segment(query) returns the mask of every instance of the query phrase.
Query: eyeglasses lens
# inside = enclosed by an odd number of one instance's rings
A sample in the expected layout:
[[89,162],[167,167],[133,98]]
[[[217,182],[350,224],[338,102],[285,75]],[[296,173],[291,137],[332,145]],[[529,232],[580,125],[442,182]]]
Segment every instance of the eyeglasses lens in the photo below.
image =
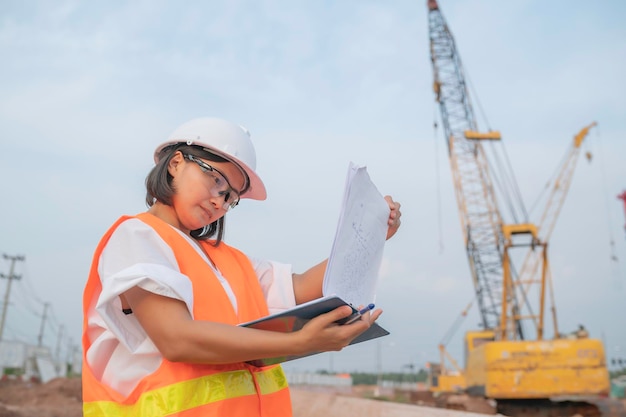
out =
[[223,197],[225,202],[223,207],[226,211],[237,206],[240,198],[238,193],[232,188],[225,176],[212,166],[197,158],[191,155],[184,155],[187,159],[196,163],[202,170],[206,174],[211,178],[212,187],[208,190],[213,197]]

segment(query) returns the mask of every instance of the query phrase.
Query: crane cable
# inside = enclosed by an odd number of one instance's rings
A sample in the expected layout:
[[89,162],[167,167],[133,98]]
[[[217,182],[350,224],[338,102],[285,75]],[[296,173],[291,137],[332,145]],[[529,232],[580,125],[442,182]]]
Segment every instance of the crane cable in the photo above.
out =
[[[496,162],[495,168],[491,163],[491,158],[486,158],[494,181],[503,199],[503,202],[508,209],[514,221],[519,223],[516,207],[518,207],[524,220],[528,221],[528,216],[521,194],[520,189],[517,182],[505,147],[502,141],[498,141],[502,149],[503,157],[502,159],[498,153],[495,144],[491,143],[491,147],[493,158]],[[484,121],[488,131],[492,131],[491,126],[470,76],[466,66],[464,70],[465,77],[479,110],[481,117]],[[503,179],[501,179],[498,173],[502,173]]]
[[612,231],[613,229],[613,217],[611,213],[608,197],[609,193],[607,189],[607,183],[603,150],[603,145],[601,139],[601,135],[599,125],[596,129],[596,134],[599,150],[598,152],[600,160],[600,165],[602,188],[605,199],[605,209],[607,213],[606,217],[607,221],[607,230],[609,238],[610,256],[610,263],[613,276],[614,276],[616,285],[621,288],[620,275],[621,277],[619,260],[616,254],[616,249]]
[[433,128],[434,147],[435,157],[434,156],[435,164],[436,191],[437,195],[437,213],[438,221],[439,247],[439,254],[441,255],[444,250],[443,238],[442,223],[442,211],[440,175],[439,161],[438,140],[438,136],[437,110],[436,106],[434,107]]
[[[496,161],[497,171],[493,168],[491,172],[503,172],[505,178],[501,181],[499,176],[495,175],[496,182],[515,224],[520,222],[516,208],[519,207],[521,217],[527,222],[528,215],[524,205],[520,190],[513,172],[511,163],[503,143],[500,143],[504,157],[505,163],[503,163],[500,156],[496,150],[495,144],[491,144],[491,148],[493,153],[493,159]],[[494,166],[490,163],[490,167]]]
[[551,187],[554,182],[554,179],[558,177],[558,175],[568,158],[570,153],[570,148],[568,148],[562,157],[561,161],[557,165],[552,174],[548,179],[543,189],[535,199],[530,209],[531,214],[535,209],[542,198],[545,197],[546,193]]
[[486,116],[486,114],[479,99],[478,95],[470,78],[469,73],[466,66],[464,66],[464,72],[466,81],[467,79],[472,94],[475,98],[476,102],[478,105],[479,111],[481,115],[485,122],[488,131],[491,131],[491,127],[489,122]]

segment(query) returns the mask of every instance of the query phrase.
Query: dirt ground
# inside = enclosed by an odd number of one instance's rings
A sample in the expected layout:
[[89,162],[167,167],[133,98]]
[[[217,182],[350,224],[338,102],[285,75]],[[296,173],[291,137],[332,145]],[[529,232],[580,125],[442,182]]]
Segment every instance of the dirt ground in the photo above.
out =
[[[293,412],[295,417],[344,417],[348,414],[363,417],[467,417],[472,413],[460,413],[455,411],[423,407],[395,402],[367,399],[373,397],[375,387],[355,387],[344,392],[333,392],[323,388],[297,386],[291,388]],[[0,417],[82,417],[81,378],[58,378],[44,384],[11,380],[0,380]],[[486,417],[479,415],[474,415],[478,417]]]
[[[336,393],[312,388],[291,387],[294,417],[344,417],[349,414],[361,417],[486,417],[486,414],[476,414],[471,412],[429,407],[389,401],[376,400],[362,397],[372,397],[366,388],[356,389],[349,392]],[[81,378],[58,378],[44,384],[11,380],[0,380],[0,417],[82,417]]]
[[81,382],[80,378],[58,378],[44,384],[11,380],[0,380],[0,417],[82,417],[82,405]]
[[[81,378],[58,378],[44,384],[11,380],[0,380],[0,417],[82,417]],[[357,390],[350,393],[336,393],[320,390],[291,387],[294,417],[329,417],[338,416],[345,417],[346,413],[355,414],[364,417],[389,417],[400,416],[404,417],[417,416],[417,411],[420,407],[403,404],[359,398],[359,395],[365,395]],[[428,416],[422,413],[420,417]]]

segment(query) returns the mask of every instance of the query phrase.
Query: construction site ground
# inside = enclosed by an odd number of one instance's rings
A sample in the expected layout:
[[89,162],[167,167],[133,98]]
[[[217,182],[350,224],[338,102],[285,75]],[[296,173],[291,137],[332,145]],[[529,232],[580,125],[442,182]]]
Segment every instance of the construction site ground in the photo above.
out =
[[[493,414],[492,410],[480,408],[480,404],[476,403],[475,412],[462,411],[419,405],[428,403],[420,399],[420,392],[380,395],[375,387],[359,386],[347,390],[333,391],[327,388],[310,386],[297,386],[291,388],[294,417],[343,417],[350,415],[365,417],[485,417],[485,414]],[[81,386],[80,378],[58,378],[44,384],[4,379],[0,381],[0,417],[82,417]]]
[[[294,417],[344,417],[349,414],[361,417],[460,417],[476,415],[472,413],[426,407],[403,403],[394,402],[387,399],[377,399],[365,398],[373,395],[373,387],[356,387],[346,392],[335,392],[322,388],[297,386],[291,388]],[[0,417],[82,417],[81,378],[58,378],[44,384],[11,380],[0,380]]]

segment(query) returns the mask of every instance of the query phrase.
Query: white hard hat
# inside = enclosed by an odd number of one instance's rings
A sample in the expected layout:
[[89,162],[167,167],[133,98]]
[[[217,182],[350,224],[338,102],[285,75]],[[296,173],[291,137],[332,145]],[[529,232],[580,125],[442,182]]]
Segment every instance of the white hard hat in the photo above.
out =
[[240,197],[258,200],[264,200],[266,196],[266,190],[262,181],[255,171],[256,167],[256,153],[248,131],[241,126],[218,118],[203,117],[188,121],[174,130],[166,142],[157,147],[154,154],[155,163],[159,161],[159,154],[165,147],[179,143],[200,146],[240,166],[248,176],[250,183],[249,187]]

